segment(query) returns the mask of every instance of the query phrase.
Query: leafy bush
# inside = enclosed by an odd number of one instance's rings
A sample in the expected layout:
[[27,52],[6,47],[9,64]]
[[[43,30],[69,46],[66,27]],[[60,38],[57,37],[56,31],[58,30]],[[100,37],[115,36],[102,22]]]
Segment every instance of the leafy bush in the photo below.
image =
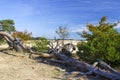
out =
[[81,59],[85,60],[86,61],[91,63],[92,62],[96,61],[96,59],[100,59],[107,62],[108,63],[114,65],[119,65],[120,63],[120,34],[114,27],[119,23],[115,23],[111,24],[106,22],[107,18],[106,20],[106,17],[103,17],[100,21],[98,25],[96,25],[88,24],[87,27],[89,31],[90,32],[82,31],[84,32],[80,35],[88,42],[84,42],[84,41],[78,44],[77,46],[79,51],[77,53]]
[[43,52],[47,52],[45,51],[49,49],[48,45],[49,43],[50,42],[46,39],[48,38],[42,37],[37,40],[35,40],[35,45],[32,47],[36,50],[34,51]]
[[23,41],[26,41],[31,39],[31,37],[32,33],[30,31],[30,33],[26,30],[22,32],[18,31],[14,32],[13,35],[15,38],[19,38]]

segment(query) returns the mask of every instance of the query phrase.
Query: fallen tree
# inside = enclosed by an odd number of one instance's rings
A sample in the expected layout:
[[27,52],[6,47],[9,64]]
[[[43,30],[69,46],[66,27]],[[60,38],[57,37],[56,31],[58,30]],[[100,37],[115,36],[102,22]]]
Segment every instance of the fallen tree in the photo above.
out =
[[[103,64],[103,61],[97,63],[101,65],[99,66],[105,66],[101,68],[104,68],[102,69],[98,68],[97,68],[82,61],[77,60],[71,57],[69,57],[59,53],[57,53],[55,54],[57,58],[61,61],[65,61],[64,62],[63,64],[71,66],[73,69],[85,72],[87,73],[90,72],[90,74],[94,74],[93,73],[97,75],[99,75],[112,80],[120,80],[120,73],[115,70],[112,68],[106,63],[104,62]],[[103,70],[103,69],[107,69],[105,70],[107,71]]]
[[[86,63],[82,61],[77,60],[71,57],[69,57],[59,52],[55,52],[54,55],[56,56],[57,60],[55,59],[51,59],[53,60],[49,59],[54,62],[60,63],[66,65],[67,65],[73,69],[74,70],[81,71],[79,72],[84,72],[84,75],[88,75],[89,74],[90,75],[95,74],[106,78],[112,80],[120,80],[120,73],[116,71],[116,70],[111,67],[106,63],[102,61],[98,61],[96,66],[98,65],[98,67],[96,67]],[[36,55],[40,55],[40,57],[45,58],[51,58],[53,56],[49,54],[44,54],[30,51],[31,53]],[[104,69],[106,70],[103,70]]]
[[[57,48],[57,47],[53,48],[52,46],[52,52],[56,58],[54,59],[50,59],[51,61],[59,63],[66,65],[70,67],[74,70],[81,71],[79,72],[84,72],[84,75],[88,75],[88,74],[90,75],[95,74],[106,78],[112,80],[120,80],[120,73],[116,71],[116,70],[111,67],[106,63],[100,60],[97,60],[96,64],[93,65],[95,66],[86,63],[82,61],[80,61],[76,59],[72,58],[72,57],[65,54],[66,50],[65,52],[58,49]],[[29,47],[28,51],[32,54],[40,55],[40,57],[45,58],[52,58],[53,55],[51,54],[46,54],[48,55],[40,53],[32,51]],[[58,46],[58,44],[56,45]]]
[[5,32],[0,31],[0,35],[3,36],[3,37],[6,41],[9,46],[9,48],[13,48],[14,49],[20,53],[24,52],[23,51],[22,45],[20,41],[19,40],[15,38],[11,35]]
[[73,69],[84,73],[84,75],[88,75],[88,74],[90,75],[95,74],[106,78],[112,80],[120,80],[120,73],[116,71],[116,70],[111,67],[106,63],[100,60],[98,60],[96,64],[93,65],[95,66],[86,63],[82,61],[80,61],[76,59],[75,59],[68,55],[71,52],[62,47],[57,47],[59,46],[59,42],[58,41],[56,45],[54,48],[52,43],[51,48],[51,53],[49,54],[41,53],[33,51],[30,47],[24,47],[19,40],[17,40],[9,34],[4,32],[0,32],[0,35],[4,36],[4,38],[8,43],[9,46],[16,50],[20,52],[24,52],[22,51],[25,50],[30,53],[30,57],[29,55],[30,58],[32,54],[38,55],[43,58],[49,58],[53,58],[53,54],[56,58],[51,60],[52,59],[50,59],[51,61],[59,63],[70,66]]

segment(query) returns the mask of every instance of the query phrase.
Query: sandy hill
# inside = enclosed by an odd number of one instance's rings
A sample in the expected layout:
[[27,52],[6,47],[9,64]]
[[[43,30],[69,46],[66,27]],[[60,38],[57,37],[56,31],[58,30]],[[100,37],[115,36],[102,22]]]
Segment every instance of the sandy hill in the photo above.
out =
[[61,74],[56,68],[55,66],[51,66],[47,64],[41,63],[39,63],[32,59],[29,59],[28,56],[21,54],[20,54],[13,52],[0,52],[0,80],[59,80],[59,78]]

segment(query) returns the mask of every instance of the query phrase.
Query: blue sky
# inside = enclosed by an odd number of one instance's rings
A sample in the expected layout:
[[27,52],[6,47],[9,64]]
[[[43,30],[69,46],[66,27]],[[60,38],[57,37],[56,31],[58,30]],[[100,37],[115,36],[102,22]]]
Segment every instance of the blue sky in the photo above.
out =
[[[16,29],[19,31],[23,31],[26,29],[30,32],[32,32],[32,36],[38,37],[41,36],[45,36],[49,38],[53,38],[58,35],[56,35],[55,30],[60,26],[67,26],[70,31],[71,31],[71,35],[70,38],[77,39],[81,38],[76,34],[76,32],[80,32],[84,30],[86,30],[86,25],[87,23],[91,23],[95,24],[99,21],[102,16],[106,16],[108,17],[108,21],[113,22],[120,20],[120,0],[0,0],[0,20],[5,19],[13,19],[15,22]],[[117,28],[118,30],[120,27],[120,25],[118,25]]]

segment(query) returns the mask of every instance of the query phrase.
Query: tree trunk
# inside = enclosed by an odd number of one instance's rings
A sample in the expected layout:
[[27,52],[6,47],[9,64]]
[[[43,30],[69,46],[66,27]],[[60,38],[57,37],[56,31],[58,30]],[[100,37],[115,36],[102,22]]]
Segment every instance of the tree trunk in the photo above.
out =
[[24,52],[23,51],[23,50],[20,44],[19,43],[18,41],[16,44],[15,39],[12,35],[11,35],[5,32],[1,32],[0,30],[0,35],[2,35],[7,42],[7,43],[9,46],[10,47],[11,47],[20,53]]
[[[120,80],[120,73],[115,70],[108,65],[104,62],[103,61],[99,61],[98,63],[101,67],[105,69],[106,70],[100,69],[98,68],[88,64],[82,61],[77,60],[71,57],[69,57],[59,52],[54,51],[54,55],[56,56],[57,60],[50,60],[53,61],[60,63],[61,63],[70,67],[75,70],[81,71],[85,73],[85,74],[89,73],[92,74],[93,73],[100,76],[113,80]],[[38,53],[34,52],[30,49],[27,51],[30,51],[31,54],[34,54],[41,55],[41,57],[45,57],[47,57],[45,56],[44,55],[43,53],[43,55]],[[51,57],[50,54],[49,57]],[[47,56],[48,57],[48,54]]]
[[66,62],[63,64],[71,66],[72,68],[77,70],[86,72],[90,72],[93,71],[91,72],[101,76],[105,77],[112,80],[120,80],[120,73],[115,70],[108,65],[104,65],[104,68],[108,70],[109,71],[101,70],[103,69],[99,69],[95,67],[93,67],[93,66],[81,61],[75,59],[71,57],[66,56],[60,53],[56,53],[55,55],[59,60],[64,61]]

